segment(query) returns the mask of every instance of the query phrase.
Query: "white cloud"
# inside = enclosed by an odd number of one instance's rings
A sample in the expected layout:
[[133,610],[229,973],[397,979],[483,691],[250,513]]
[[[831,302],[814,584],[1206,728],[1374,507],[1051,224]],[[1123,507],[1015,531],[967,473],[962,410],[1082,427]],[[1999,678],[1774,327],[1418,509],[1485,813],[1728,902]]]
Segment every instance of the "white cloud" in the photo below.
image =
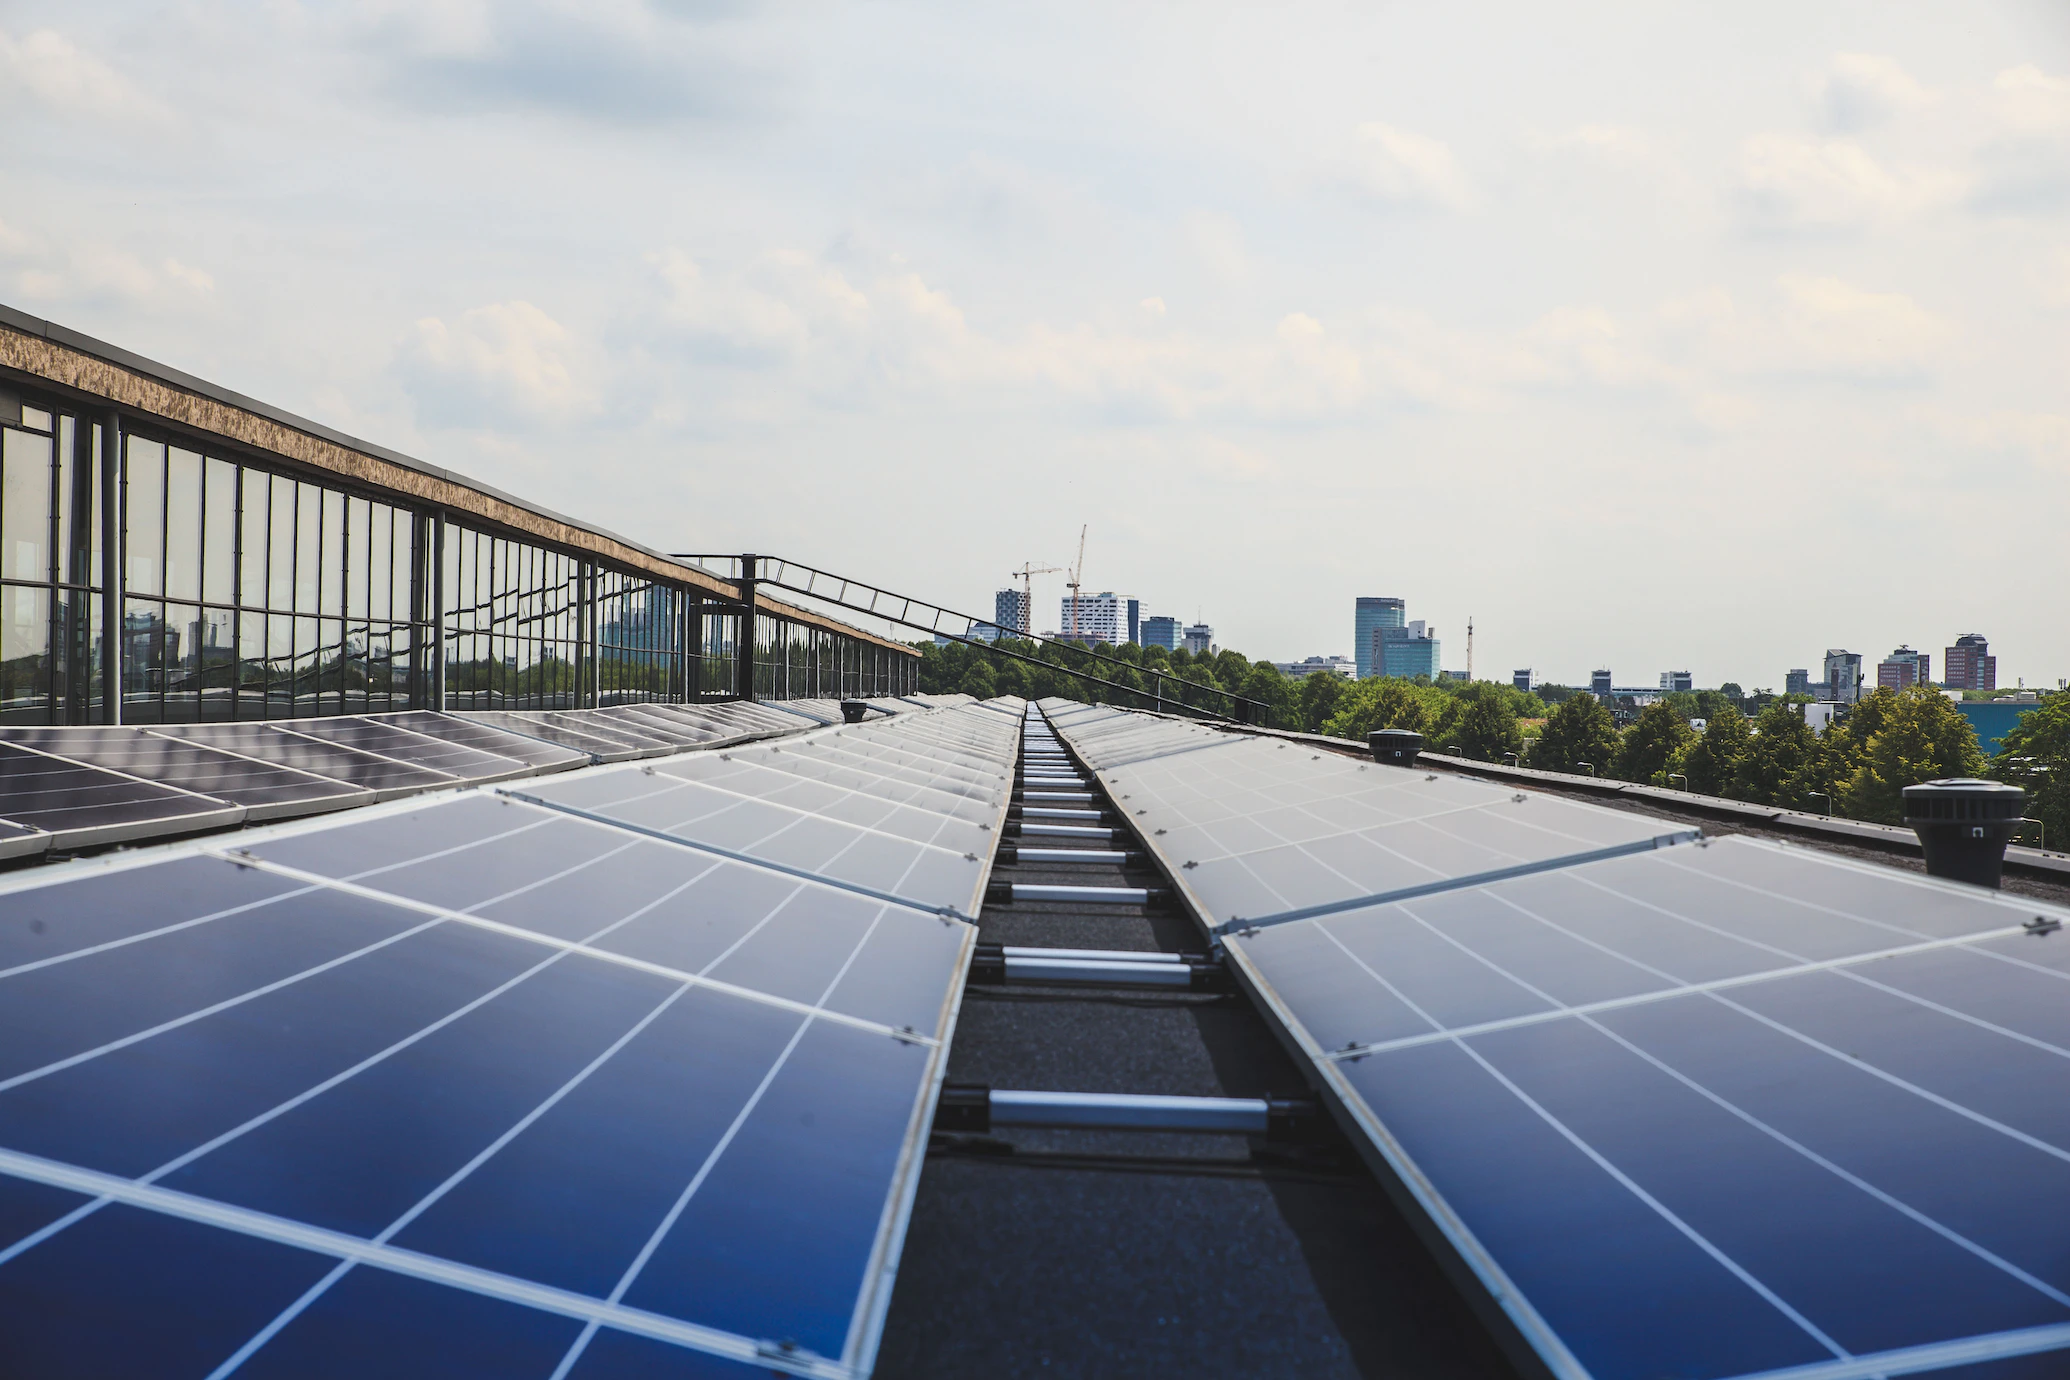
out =
[[1357,126],[1348,160],[1349,177],[1363,193],[1383,203],[1405,206],[1427,206],[1454,211],[1468,210],[1474,201],[1472,188],[1449,147],[1444,142],[1376,121]]
[[85,117],[106,123],[161,122],[169,117],[164,106],[58,32],[45,27],[17,38],[0,29],[0,90],[17,89],[57,115]]
[[587,376],[588,350],[564,326],[534,304],[519,299],[470,309],[451,324],[440,318],[425,318],[414,323],[398,355],[421,412],[433,424],[494,426],[512,414],[543,421],[567,421],[594,411],[598,393]]
[[1949,324],[1904,294],[1870,291],[1829,276],[1786,275],[1777,281],[1783,300],[1778,322],[1791,358],[1803,368],[1870,375],[1916,371],[1928,365],[1953,332]]
[[1896,221],[1958,202],[1967,188],[1964,178],[1947,170],[1885,166],[1854,140],[1817,140],[1784,134],[1769,134],[1750,139],[1742,146],[1739,171],[1742,192],[1758,221],[1786,227],[1854,227]]
[[1556,133],[1533,131],[1526,135],[1526,144],[1536,150],[1574,153],[1615,166],[1626,167],[1642,165],[1655,159],[1659,152],[1655,139],[1643,131],[1631,127],[1607,124],[1589,124]]
[[2011,130],[2028,134],[2050,134],[2070,131],[2070,77],[2052,76],[2029,64],[2001,71],[1993,81],[1991,104],[1994,112]]
[[1940,97],[1913,78],[1896,60],[1888,56],[1858,53],[1837,54],[1826,70],[1808,84],[1824,125],[1838,131],[1860,131],[1883,123],[1895,116],[1934,105]]

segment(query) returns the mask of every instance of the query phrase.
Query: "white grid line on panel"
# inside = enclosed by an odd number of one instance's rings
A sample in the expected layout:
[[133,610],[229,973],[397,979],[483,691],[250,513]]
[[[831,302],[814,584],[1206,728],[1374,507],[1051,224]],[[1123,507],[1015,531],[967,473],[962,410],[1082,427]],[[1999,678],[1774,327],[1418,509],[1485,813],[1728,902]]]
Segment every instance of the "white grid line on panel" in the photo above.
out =
[[[1588,1015],[1575,1013],[1580,1022],[1657,1068],[1722,1109],[1850,1184],[2064,1306],[2070,1307],[2070,1297],[1961,1234],[1870,1184],[1816,1153]],[[1542,1000],[1561,1006],[1551,995],[1468,946],[1403,906],[1424,928],[1505,979]],[[1669,976],[1634,960],[1627,960],[1661,976]]]
[[[210,854],[240,865],[256,868],[434,917],[434,922],[448,921],[618,966],[701,986],[762,1004],[800,1013],[816,1012],[811,1005],[648,960],[592,946],[593,941],[651,910],[660,900],[582,940],[570,940],[481,916],[315,874],[255,857],[227,854]],[[878,1022],[826,1010],[822,1018],[863,1030],[930,1045],[934,1037],[898,1030]]]
[[[1460,1036],[1450,1034],[1446,1040],[1474,1061],[1489,1076],[1629,1193],[1817,1342],[1842,1360],[1851,1355],[1744,1267],[1633,1180],[1590,1143],[1515,1084]],[[1415,1014],[1440,1031],[1444,1025],[1384,979],[1332,935],[1328,935],[1346,955],[1386,987]]]
[[[607,1301],[614,1306],[619,1304],[680,1218],[783,1068],[813,1023],[809,1017],[801,1022],[779,1055],[615,1285]],[[585,1351],[599,1324],[593,1320],[576,1339],[552,1374],[551,1380],[563,1380]],[[838,986],[883,919],[881,910],[848,958],[823,991],[818,1001],[823,1004]]]
[[723,1357],[825,1380],[853,1380],[850,1367],[801,1353],[793,1358],[772,1356],[751,1339],[444,1259],[372,1242],[343,1233],[99,1172],[0,1148],[0,1173],[342,1260],[371,1265],[401,1275],[676,1344]]
[[2038,1354],[2070,1348],[2070,1323],[2057,1323],[1917,1345],[1861,1355],[1846,1361],[1820,1362],[1732,1377],[1728,1380],[1873,1380]]

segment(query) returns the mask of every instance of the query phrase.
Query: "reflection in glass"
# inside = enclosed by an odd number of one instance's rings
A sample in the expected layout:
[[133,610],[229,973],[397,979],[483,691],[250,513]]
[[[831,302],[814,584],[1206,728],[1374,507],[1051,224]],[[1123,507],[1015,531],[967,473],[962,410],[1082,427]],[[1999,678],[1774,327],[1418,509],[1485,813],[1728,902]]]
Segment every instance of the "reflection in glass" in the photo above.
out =
[[348,500],[346,515],[346,537],[345,613],[348,618],[363,619],[367,616],[367,595],[370,564],[370,533],[372,505],[366,500],[354,497]]
[[178,635],[166,627],[164,606],[158,601],[131,599],[125,601],[122,635],[123,718],[129,722],[161,722],[161,703],[166,684],[168,663],[177,661],[179,653]]
[[206,462],[202,548],[203,554],[203,598],[212,604],[232,604],[236,599],[237,549],[237,466],[211,456]]
[[0,434],[0,577],[41,581],[49,579],[50,495],[52,483],[52,438],[6,427]]
[[241,524],[239,582],[239,602],[250,607],[264,607],[269,602],[266,567],[269,519],[268,477],[264,472],[241,467],[239,501]]
[[316,613],[320,594],[322,492],[317,486],[299,482],[296,486],[295,582],[293,601],[289,607],[300,613]]
[[166,566],[164,593],[173,599],[192,600],[200,599],[201,553],[202,464],[200,455],[175,447],[168,450],[165,496]]
[[50,605],[47,589],[16,585],[0,585],[0,721],[45,723],[50,710]]
[[274,611],[288,611],[294,608],[295,561],[295,503],[297,486],[293,481],[274,475],[270,487],[270,530],[267,562],[268,582],[265,606]]
[[125,589],[130,593],[148,595],[162,593],[163,563],[165,446],[135,437],[128,437],[125,464],[124,550],[126,555]]
[[346,495],[325,489],[322,493],[323,515],[321,612],[333,616],[343,615],[344,607],[344,585],[346,562],[345,526],[344,522]]

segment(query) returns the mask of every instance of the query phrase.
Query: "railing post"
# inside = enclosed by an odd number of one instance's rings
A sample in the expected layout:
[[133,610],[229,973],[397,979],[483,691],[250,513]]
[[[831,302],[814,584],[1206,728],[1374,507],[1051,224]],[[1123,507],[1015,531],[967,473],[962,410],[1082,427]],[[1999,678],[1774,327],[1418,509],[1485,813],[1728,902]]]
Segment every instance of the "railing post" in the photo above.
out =
[[101,685],[104,723],[121,724],[123,660],[125,641],[123,622],[125,563],[122,541],[124,530],[121,509],[124,445],[120,412],[110,408],[103,418],[101,467],[102,627]]
[[[448,709],[446,652],[447,630],[447,592],[445,588],[445,558],[446,524],[442,513],[434,512],[424,519],[430,537],[428,590],[431,636],[428,665],[431,708],[440,711]],[[420,563],[417,575],[420,581],[426,578]]]
[[751,553],[741,556],[741,573],[739,583],[741,611],[736,639],[736,695],[740,700],[755,701],[756,595],[757,557]]

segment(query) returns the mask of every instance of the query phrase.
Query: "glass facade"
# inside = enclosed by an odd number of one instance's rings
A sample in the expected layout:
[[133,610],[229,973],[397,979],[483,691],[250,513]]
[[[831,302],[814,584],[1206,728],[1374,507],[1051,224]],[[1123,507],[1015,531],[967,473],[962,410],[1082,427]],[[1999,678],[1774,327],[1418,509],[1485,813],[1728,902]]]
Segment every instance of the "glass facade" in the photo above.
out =
[[136,723],[295,717],[409,708],[426,624],[413,610],[423,536],[417,515],[391,504],[142,434],[124,436],[123,494],[122,719]]
[[[400,495],[358,490],[332,476],[311,475],[272,455],[122,421],[120,464],[108,473],[106,413],[16,393],[0,378],[0,723],[179,722],[303,717],[414,708],[535,709],[738,696],[739,608],[681,585],[460,521]],[[918,659],[794,619],[765,613],[755,620],[753,693],[768,698],[895,694],[913,689]],[[117,535],[112,601],[104,548],[111,526]],[[103,699],[111,683],[119,696],[115,715]]]

